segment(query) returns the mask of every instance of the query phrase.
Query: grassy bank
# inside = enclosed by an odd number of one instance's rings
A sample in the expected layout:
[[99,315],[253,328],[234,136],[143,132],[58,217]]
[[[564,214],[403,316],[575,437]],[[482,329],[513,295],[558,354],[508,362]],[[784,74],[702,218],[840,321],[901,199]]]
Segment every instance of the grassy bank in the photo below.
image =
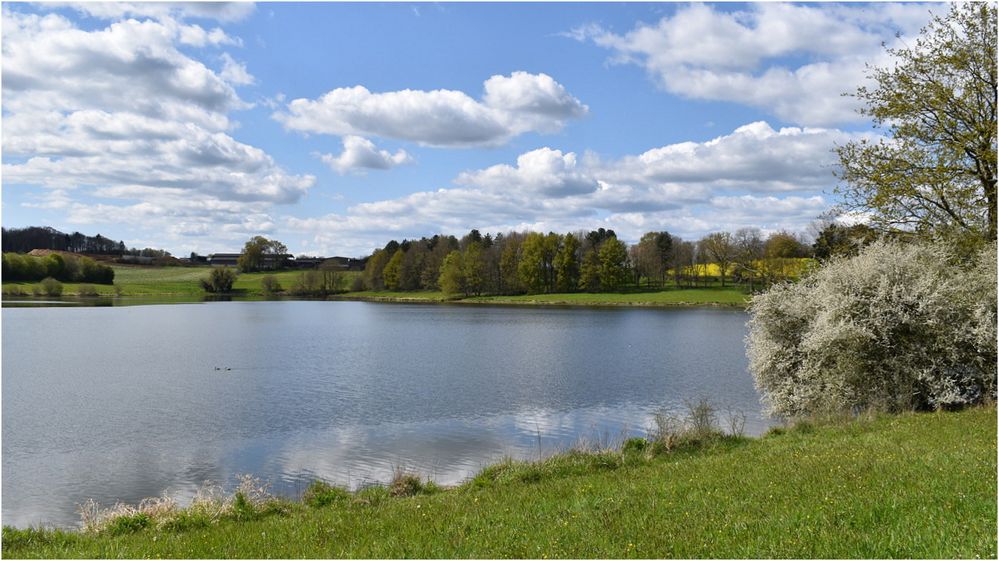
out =
[[462,304],[599,306],[678,306],[701,305],[746,306],[750,297],[743,288],[729,285],[723,288],[717,285],[704,288],[668,288],[664,290],[652,290],[606,293],[567,293],[502,296],[490,296],[450,297],[441,292],[422,291],[418,292],[368,291],[347,293],[333,298],[339,300],[350,300],[396,302],[446,302]]
[[629,306],[668,306],[703,305],[746,306],[749,296],[742,288],[728,286],[724,288],[719,287],[679,289],[673,288],[660,291],[616,293],[578,293],[472,297],[464,300],[471,303],[564,305]]
[[490,467],[462,487],[444,491],[414,487],[415,496],[393,498],[391,489],[373,488],[354,494],[330,493],[326,500],[287,504],[184,530],[149,527],[133,531],[127,526],[97,534],[4,529],[4,557],[157,557],[328,558],[579,557],[583,558],[756,557],[973,558],[996,557],[996,410],[981,408],[957,413],[913,414],[824,426],[807,425],[759,439],[717,438],[698,448],[653,455],[646,451],[559,455],[541,463],[508,463]]

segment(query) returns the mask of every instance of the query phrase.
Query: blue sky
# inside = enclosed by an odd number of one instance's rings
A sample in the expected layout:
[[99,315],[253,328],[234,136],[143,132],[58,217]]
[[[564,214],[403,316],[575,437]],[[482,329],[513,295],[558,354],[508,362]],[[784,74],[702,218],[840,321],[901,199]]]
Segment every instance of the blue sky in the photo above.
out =
[[363,255],[390,240],[469,231],[614,229],[629,242],[649,230],[666,230],[692,240],[713,231],[750,227],[801,230],[835,203],[835,144],[878,133],[856,112],[855,100],[839,95],[864,83],[864,63],[890,64],[882,45],[913,37],[934,4],[336,4],[94,3],[61,5],[3,4],[3,226],[45,225],[125,240],[128,245],[162,247],[178,255],[238,250],[253,234],[280,239],[296,254]]

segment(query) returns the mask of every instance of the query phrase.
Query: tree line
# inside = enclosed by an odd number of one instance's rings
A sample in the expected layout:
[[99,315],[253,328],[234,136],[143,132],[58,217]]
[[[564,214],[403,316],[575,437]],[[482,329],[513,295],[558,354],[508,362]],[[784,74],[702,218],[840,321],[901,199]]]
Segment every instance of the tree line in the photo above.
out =
[[150,248],[139,249],[135,248],[128,248],[123,241],[115,241],[100,235],[88,236],[78,232],[67,234],[50,227],[2,228],[2,237],[0,241],[4,252],[26,253],[36,249],[45,249],[75,253],[81,253],[101,255],[127,255],[158,258],[170,256],[169,252],[162,250]]
[[456,295],[521,294],[618,291],[627,288],[664,288],[671,283],[679,288],[691,288],[719,281],[724,286],[734,283],[745,285],[751,290],[794,277],[800,272],[801,258],[810,257],[824,258],[852,252],[875,238],[874,232],[864,225],[845,226],[830,222],[820,227],[814,243],[809,244],[803,236],[781,231],[765,236],[759,229],[745,228],[734,232],[716,232],[697,240],[685,240],[666,231],[651,231],[642,236],[639,242],[630,246],[617,238],[613,230],[600,229],[567,233],[513,232],[482,235],[476,228],[458,240],[455,236],[436,235],[415,240],[391,241],[369,257],[363,275],[356,280],[353,289],[402,291],[437,290]]
[[48,278],[66,282],[78,282],[104,284],[113,284],[115,271],[110,267],[83,256],[66,256],[54,253],[44,256],[21,255],[11,252],[2,254],[2,275],[4,281],[19,281],[36,282]]

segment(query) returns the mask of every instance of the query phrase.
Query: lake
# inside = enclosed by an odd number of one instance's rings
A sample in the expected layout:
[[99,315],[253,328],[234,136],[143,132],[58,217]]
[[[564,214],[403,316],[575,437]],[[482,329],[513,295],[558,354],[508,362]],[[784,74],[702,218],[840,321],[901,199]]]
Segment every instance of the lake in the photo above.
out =
[[410,470],[443,484],[455,484],[503,457],[536,458],[579,443],[602,444],[645,433],[657,409],[681,410],[686,403],[705,397],[722,410],[745,412],[747,434],[758,434],[767,428],[743,351],[747,316],[744,311],[706,308],[663,309],[522,307],[386,304],[358,302],[278,301],[119,307],[7,308],[2,312],[2,516],[4,525],[77,525],[76,505],[91,497],[106,506],[166,493],[187,501],[206,480],[231,485],[235,474],[250,473],[270,483],[273,493],[295,496],[316,478],[355,487],[389,479],[395,469]]

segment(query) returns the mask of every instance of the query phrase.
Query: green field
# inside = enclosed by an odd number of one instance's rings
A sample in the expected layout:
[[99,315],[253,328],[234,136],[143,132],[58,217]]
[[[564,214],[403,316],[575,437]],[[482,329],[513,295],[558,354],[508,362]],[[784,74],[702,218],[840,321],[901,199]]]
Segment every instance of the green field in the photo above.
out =
[[3,557],[208,558],[508,558],[996,558],[996,410],[981,407],[956,413],[913,414],[819,426],[810,424],[759,439],[724,438],[697,449],[650,456],[642,452],[561,455],[539,463],[510,463],[493,466],[462,487],[399,499],[380,486],[345,496],[319,508],[288,502],[280,513],[249,515],[187,530],[126,527],[94,534],[70,532],[4,529]]
[[[116,296],[116,286],[120,296],[144,297],[151,296],[203,297],[205,293],[199,283],[200,279],[207,277],[211,270],[211,267],[147,267],[112,265],[115,272],[114,286],[108,285],[90,285],[102,296]],[[238,296],[262,296],[261,281],[264,277],[270,275],[275,277],[284,289],[290,289],[302,273],[301,271],[287,271],[246,273],[239,274],[233,288]],[[37,283],[17,282],[3,282],[4,293],[15,287],[30,294]],[[80,283],[63,283],[65,296],[79,294]],[[344,272],[348,285],[359,272]]]

